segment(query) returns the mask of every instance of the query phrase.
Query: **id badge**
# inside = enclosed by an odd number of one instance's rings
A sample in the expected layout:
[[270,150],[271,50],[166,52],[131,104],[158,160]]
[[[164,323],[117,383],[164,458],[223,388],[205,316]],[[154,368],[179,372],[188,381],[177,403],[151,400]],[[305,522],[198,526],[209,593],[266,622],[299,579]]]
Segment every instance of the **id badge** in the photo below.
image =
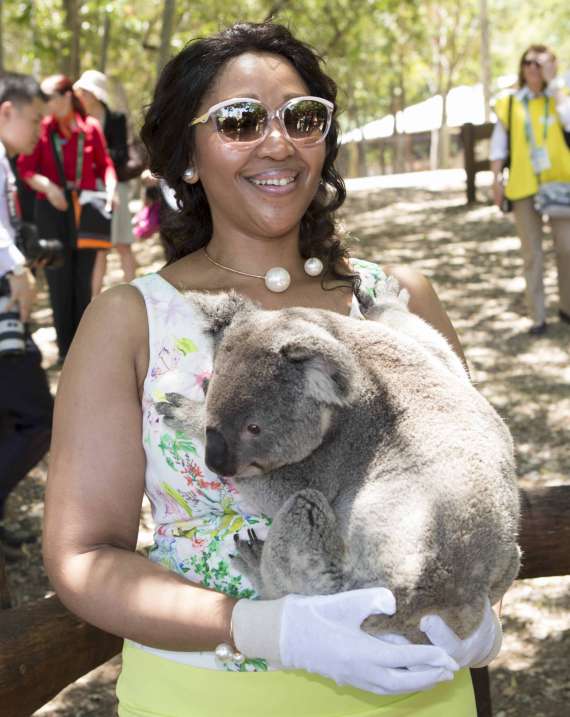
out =
[[533,170],[536,174],[540,174],[540,173],[550,169],[551,165],[547,150],[543,147],[535,147],[531,152],[531,161]]

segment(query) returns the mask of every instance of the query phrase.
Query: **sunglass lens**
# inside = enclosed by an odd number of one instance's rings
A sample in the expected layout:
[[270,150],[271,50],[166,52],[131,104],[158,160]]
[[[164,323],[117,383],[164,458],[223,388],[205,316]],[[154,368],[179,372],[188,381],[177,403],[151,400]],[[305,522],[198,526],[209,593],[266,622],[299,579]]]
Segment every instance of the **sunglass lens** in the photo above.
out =
[[299,100],[288,105],[283,114],[283,118],[286,129],[291,139],[302,141],[306,143],[318,142],[325,134],[328,124],[328,109],[324,104],[316,100]]
[[237,102],[218,109],[215,114],[215,120],[217,131],[223,139],[229,142],[250,142],[259,139],[264,133],[267,121],[267,112],[261,104],[250,102]]

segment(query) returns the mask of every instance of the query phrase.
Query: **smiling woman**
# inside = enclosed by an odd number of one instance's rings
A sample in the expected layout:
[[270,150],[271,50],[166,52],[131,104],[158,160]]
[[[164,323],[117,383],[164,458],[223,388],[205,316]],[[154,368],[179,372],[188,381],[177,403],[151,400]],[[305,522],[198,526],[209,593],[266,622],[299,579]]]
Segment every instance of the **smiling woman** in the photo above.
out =
[[[231,479],[216,474],[206,463],[205,443],[187,428],[198,424],[213,363],[212,337],[198,304],[189,300],[188,291],[235,291],[269,310],[292,306],[326,309],[360,320],[360,301],[385,289],[387,276],[379,266],[349,257],[333,217],[345,197],[344,184],[334,168],[338,140],[336,85],[321,69],[319,56],[281,25],[238,24],[215,36],[194,41],[168,63],[159,79],[142,131],[153,173],[172,188],[177,206],[161,229],[170,260],[163,270],[104,293],[91,303],[65,366],[58,395],[46,506],[45,561],[53,586],[69,608],[97,626],[126,638],[122,673],[118,687],[120,716],[220,717],[303,714],[312,717],[383,715],[387,717],[474,717],[475,708],[467,666],[486,661],[500,642],[500,630],[491,616],[464,642],[443,625],[425,631],[433,644],[411,646],[397,636],[390,642],[373,638],[359,628],[366,615],[394,613],[394,596],[384,588],[355,590],[335,595],[259,600],[255,587],[232,559],[235,537],[266,531],[272,520],[248,511]],[[415,271],[393,268],[390,272],[410,292],[410,308],[441,331],[461,355],[458,339],[430,284]],[[151,500],[156,529],[149,560],[135,553],[140,506],[144,490]],[[253,436],[260,427],[251,419],[234,429]],[[256,370],[254,356],[243,375]]]

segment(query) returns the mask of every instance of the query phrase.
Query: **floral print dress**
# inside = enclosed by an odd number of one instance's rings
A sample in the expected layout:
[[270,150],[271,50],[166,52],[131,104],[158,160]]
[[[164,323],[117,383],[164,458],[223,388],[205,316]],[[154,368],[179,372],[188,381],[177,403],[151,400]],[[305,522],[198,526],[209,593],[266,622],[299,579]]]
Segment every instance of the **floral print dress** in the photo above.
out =
[[[233,535],[241,532],[244,539],[248,528],[253,528],[262,540],[271,522],[267,516],[250,514],[240,506],[239,494],[231,479],[214,474],[206,467],[204,445],[200,440],[168,427],[156,407],[172,392],[195,401],[204,401],[203,383],[211,376],[213,362],[212,341],[205,331],[205,319],[189,299],[158,274],[149,274],[131,282],[143,295],[147,309],[149,332],[149,368],[145,379],[142,403],[143,415],[142,435],[146,459],[145,491],[150,501],[155,525],[154,542],[148,558],[194,582],[236,598],[254,599],[258,596],[248,579],[233,568],[230,556],[234,543]],[[360,291],[372,296],[387,277],[378,266],[366,261],[352,259],[351,266],[361,277]],[[248,660],[242,664],[215,665],[220,669],[248,671],[267,670],[265,660]],[[351,316],[360,316],[358,300],[353,296]]]

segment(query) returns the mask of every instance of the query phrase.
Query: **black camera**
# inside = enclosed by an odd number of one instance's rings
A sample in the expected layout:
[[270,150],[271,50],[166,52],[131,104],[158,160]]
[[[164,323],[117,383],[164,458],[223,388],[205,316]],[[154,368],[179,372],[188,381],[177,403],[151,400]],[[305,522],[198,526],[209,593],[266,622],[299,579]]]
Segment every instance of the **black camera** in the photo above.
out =
[[45,267],[53,268],[57,268],[63,264],[64,260],[64,247],[62,242],[58,238],[50,239],[39,238],[37,228],[34,224],[26,222],[21,222],[16,228],[16,245],[25,257],[29,265],[40,264]]
[[18,307],[13,305],[9,308],[7,307],[11,304],[10,295],[10,285],[5,275],[0,278],[0,357],[19,355],[25,354],[26,344],[26,328],[20,319]]

